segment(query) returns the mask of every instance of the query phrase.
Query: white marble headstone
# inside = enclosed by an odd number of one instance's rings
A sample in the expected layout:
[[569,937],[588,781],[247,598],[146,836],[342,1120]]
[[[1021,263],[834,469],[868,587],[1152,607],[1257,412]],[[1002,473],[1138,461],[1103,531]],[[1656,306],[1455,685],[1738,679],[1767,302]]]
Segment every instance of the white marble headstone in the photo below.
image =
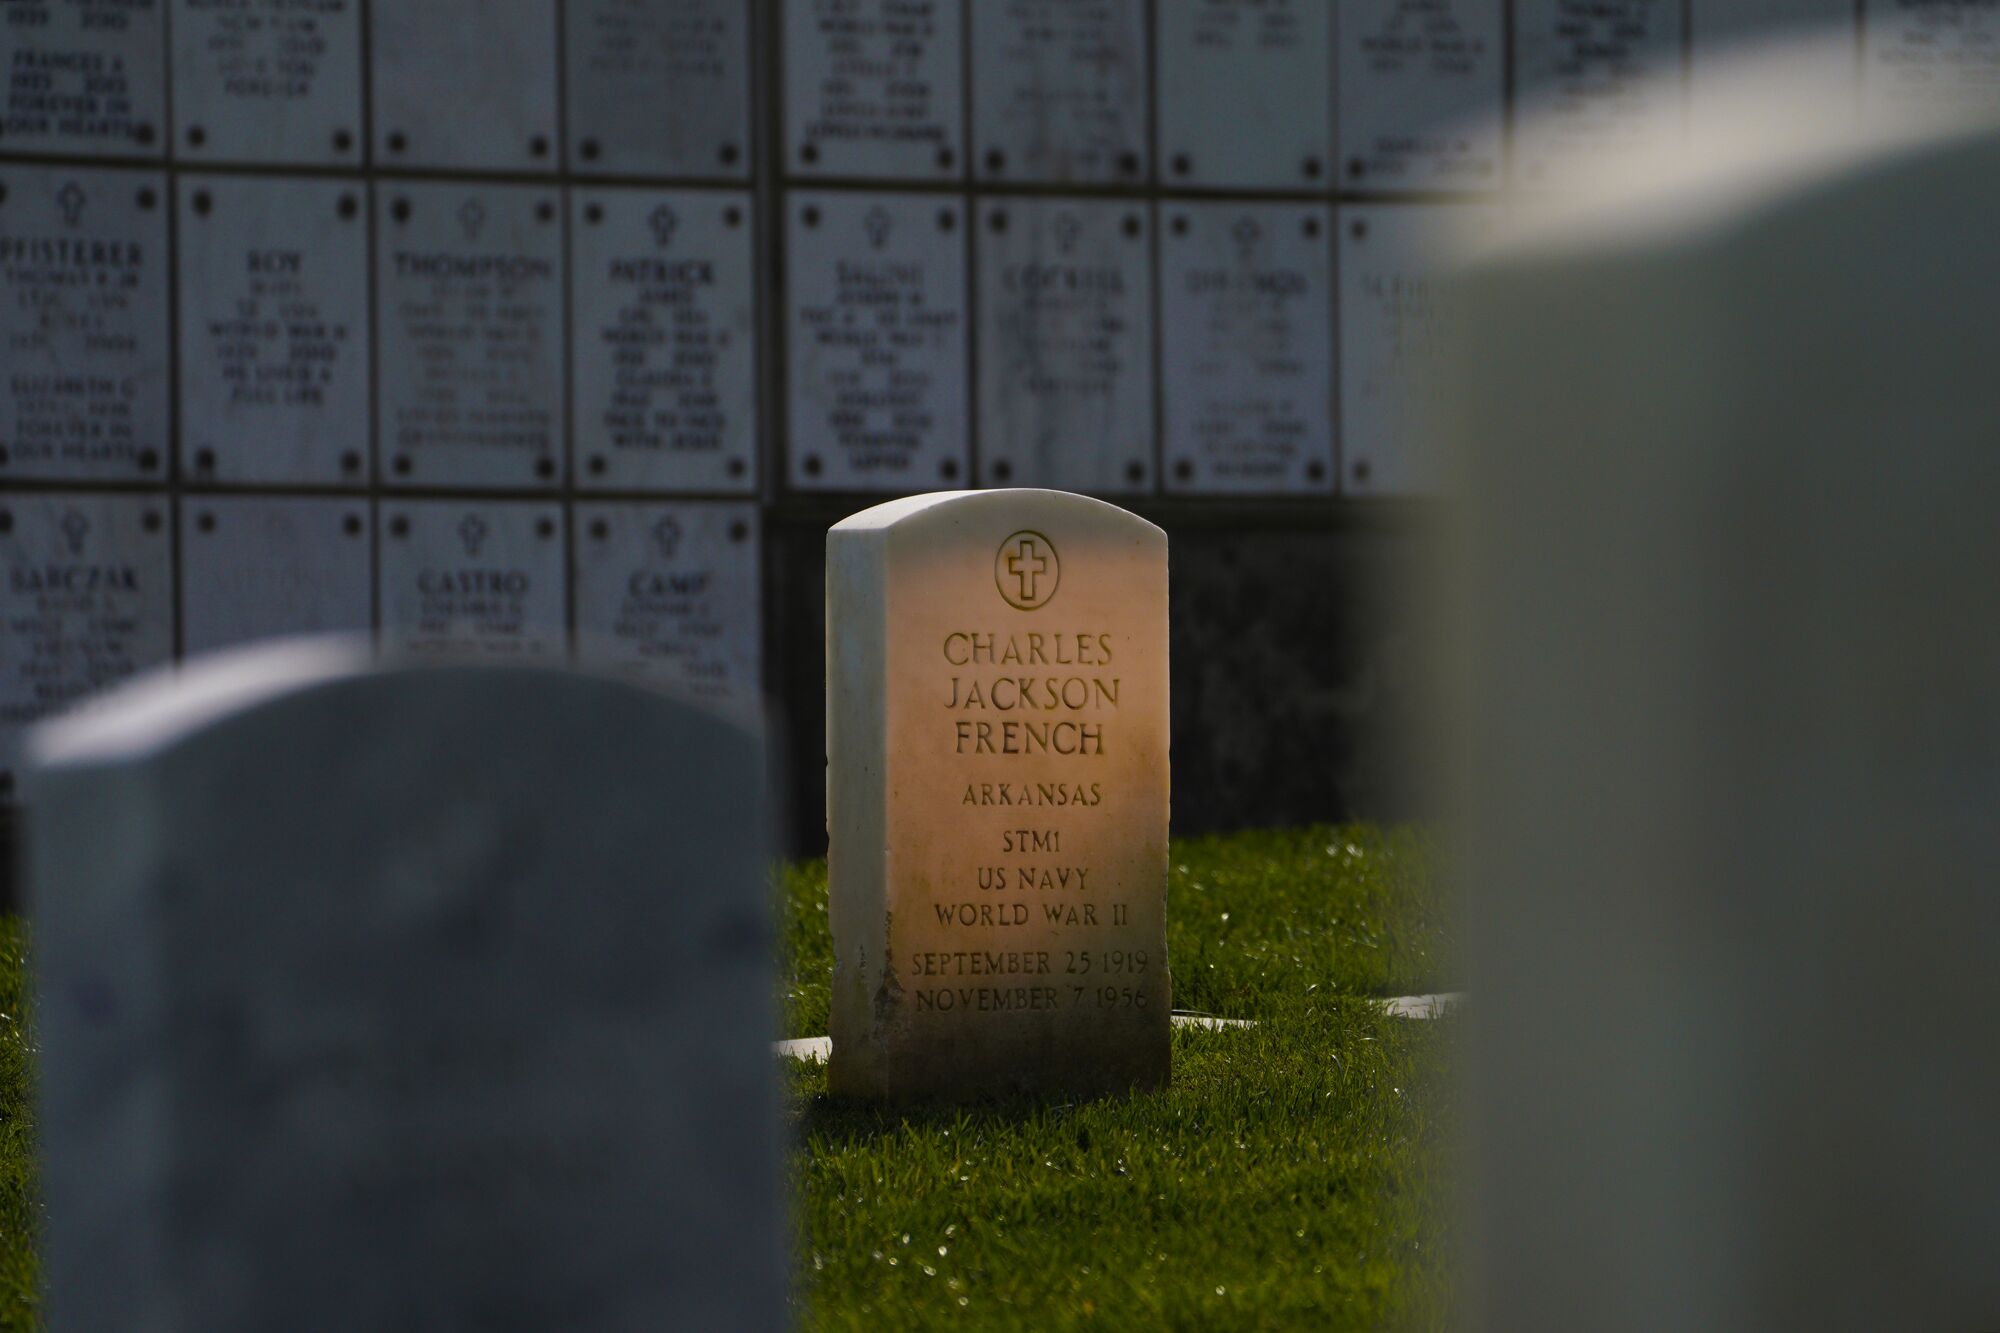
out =
[[1165,937],[1169,756],[1166,535],[1154,525],[1104,502],[1052,490],[945,492],[895,500],[852,516],[829,531],[827,551],[827,780],[831,922],[835,952],[829,1085],[836,1094],[875,1099],[1113,1093],[1167,1083],[1170,990]]
[[778,1107],[769,1047],[772,981],[761,742],[730,723],[623,683],[531,668],[370,668],[365,647],[300,640],[222,657],[122,692],[97,713],[45,727],[28,796],[36,960],[44,1274],[53,1327],[191,1333],[254,1328],[597,1330],[782,1327],[786,1314]]
[[1463,828],[1481,1271],[1469,1289],[1473,1325],[1497,1329],[1980,1328],[2000,1323],[2000,996],[1992,981],[2000,921],[2000,619],[1994,615],[2000,497],[2000,324],[2000,139],[1990,129],[1857,143],[1850,113],[1794,95],[1783,56],[1745,73],[1727,135],[1603,185],[1474,261],[1461,289],[1465,321],[1447,431],[1462,466],[1452,662],[1466,711]]

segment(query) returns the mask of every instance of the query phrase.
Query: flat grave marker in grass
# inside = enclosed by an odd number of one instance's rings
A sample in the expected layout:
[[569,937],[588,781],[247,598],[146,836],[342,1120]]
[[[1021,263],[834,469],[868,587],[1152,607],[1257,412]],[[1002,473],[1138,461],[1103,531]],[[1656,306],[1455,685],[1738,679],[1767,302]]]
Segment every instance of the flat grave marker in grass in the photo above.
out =
[[695,709],[608,679],[519,667],[370,668],[360,648],[297,642],[212,658],[38,733],[30,799],[50,1326],[67,1329],[390,1328],[587,1329],[780,1327],[785,1290],[777,1081],[765,1045],[773,983],[766,915],[761,746],[753,736]]
[[1167,546],[1162,530],[1110,504],[1057,491],[1011,490],[911,496],[858,513],[829,531],[827,593],[829,904],[835,954],[829,1077],[833,1093],[878,1098],[1108,1092],[1163,1085],[1168,1078],[1170,993],[1165,944],[1168,808]]

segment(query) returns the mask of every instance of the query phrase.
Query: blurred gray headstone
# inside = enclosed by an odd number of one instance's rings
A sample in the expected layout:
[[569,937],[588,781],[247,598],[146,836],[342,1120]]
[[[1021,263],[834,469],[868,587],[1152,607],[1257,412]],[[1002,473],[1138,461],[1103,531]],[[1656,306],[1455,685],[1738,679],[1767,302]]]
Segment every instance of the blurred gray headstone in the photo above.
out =
[[254,162],[322,165],[357,164],[362,160],[361,0],[173,0],[172,84],[177,157],[184,161]]
[[1323,0],[1160,0],[1157,10],[1156,108],[1160,178],[1171,184],[1218,188],[1318,188],[1330,180],[1332,157],[1332,5]]
[[180,552],[182,647],[188,658],[254,640],[318,633],[367,631],[371,627],[373,586],[369,506],[365,500],[337,497],[214,496],[190,494],[183,499]]
[[1160,209],[1161,392],[1167,488],[1176,492],[1282,493],[1331,491],[1333,487],[1331,209],[1286,203],[1177,202]]
[[571,247],[575,393],[575,446],[579,485],[595,490],[752,491],[756,485],[757,383],[751,198],[747,193],[577,188],[571,198]]
[[1864,113],[1873,118],[1932,112],[1992,115],[2000,111],[2000,9],[1977,0],[1949,3],[1938,0],[1869,0],[1864,6],[1863,43]]
[[575,613],[578,662],[612,673],[671,687],[677,692],[732,708],[754,708],[761,697],[761,609],[757,506],[749,503],[679,502],[668,504],[579,503],[576,508]]
[[10,166],[0,172],[0,345],[6,348],[5,394],[0,399],[0,478],[155,481],[165,476],[170,438],[167,201],[164,176],[157,172]]
[[18,490],[0,496],[0,681],[0,797],[12,786],[19,741],[26,727],[172,656],[174,644],[174,565],[169,503],[165,497]]
[[562,508],[554,504],[438,500],[383,503],[380,513],[377,602],[383,641],[415,657],[564,661],[567,651]]
[[10,0],[0,28],[0,79],[4,79],[5,105],[0,114],[0,144],[7,152],[158,158],[165,152],[164,92],[167,64],[163,16],[166,0],[126,0],[112,5],[84,0]]
[[800,175],[917,179],[950,179],[963,177],[962,24],[960,0],[788,0],[784,8],[786,169]]
[[778,1107],[772,1058],[761,746],[747,731],[626,684],[527,668],[367,669],[363,649],[296,641],[225,656],[125,692],[96,714],[43,728],[28,800],[37,975],[45,1266],[51,1326],[79,1330],[278,1328],[576,1330],[782,1327],[785,1294]]
[[1341,188],[1351,191],[1466,191],[1498,189],[1502,181],[1505,42],[1500,0],[1348,0],[1336,10]]
[[1677,76],[1682,66],[1684,19],[1681,0],[1518,0],[1514,13],[1516,124],[1513,145],[1514,182],[1531,187],[1566,187],[1607,163],[1654,152],[1678,142],[1684,128],[1685,88]]
[[375,162],[392,167],[436,167],[491,171],[554,171],[556,167],[556,8],[554,0],[423,0],[416,4],[370,5],[368,13],[368,44],[374,95]]
[[965,209],[953,196],[867,193],[813,193],[788,196],[787,286],[791,303],[788,347],[790,479],[798,489],[907,491],[966,478],[968,406]]
[[1154,421],[1150,213],[1140,205],[1104,200],[988,197],[979,211],[979,338],[981,469],[987,483],[1105,494],[1153,490]]
[[366,484],[369,401],[368,226],[364,188],[349,180],[212,175],[180,177],[178,234],[182,475],[196,480],[280,484]]
[[1847,118],[1792,95],[1777,56],[1723,140],[1699,144],[1684,163],[1645,164],[1473,263],[1448,422],[1468,514],[1455,563],[1458,639],[1444,656],[1464,670],[1467,908],[1482,1261],[1473,1323],[1495,1329],[2000,1328],[2000,1011],[1992,971],[2000,924],[2000,618],[1993,614],[2000,535],[2000,377],[1999,138],[1984,132],[1860,145]]
[[569,152],[571,168],[580,173],[682,177],[749,177],[751,165],[749,122],[750,70],[750,0],[570,0],[565,7]]
[[383,182],[377,193],[377,325],[379,332],[378,442],[383,480],[389,485],[553,489],[559,484],[563,451],[564,365],[561,219],[557,193],[534,186]]
[[1149,156],[1146,18],[1143,0],[993,0],[968,6],[970,25],[974,169],[980,180],[1044,183],[1144,183]]
[[[903,496],[851,515],[828,530],[826,546],[826,766],[829,922],[834,950],[828,1088],[836,1097],[880,1100],[1112,1094],[1169,1083],[1171,981],[1165,940],[1169,758],[1168,541],[1162,529],[1106,502],[1049,490],[1016,488]],[[1022,677],[1030,660],[1052,674]]]

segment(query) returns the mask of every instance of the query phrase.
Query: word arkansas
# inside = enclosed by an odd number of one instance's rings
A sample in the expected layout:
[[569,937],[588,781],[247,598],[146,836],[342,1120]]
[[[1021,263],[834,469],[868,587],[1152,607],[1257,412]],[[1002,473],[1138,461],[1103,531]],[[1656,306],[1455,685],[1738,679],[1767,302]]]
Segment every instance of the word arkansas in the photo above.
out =
[[1042,782],[1015,784],[1005,782],[968,784],[965,788],[961,804],[977,806],[1000,806],[1093,807],[1103,802],[1102,783]]

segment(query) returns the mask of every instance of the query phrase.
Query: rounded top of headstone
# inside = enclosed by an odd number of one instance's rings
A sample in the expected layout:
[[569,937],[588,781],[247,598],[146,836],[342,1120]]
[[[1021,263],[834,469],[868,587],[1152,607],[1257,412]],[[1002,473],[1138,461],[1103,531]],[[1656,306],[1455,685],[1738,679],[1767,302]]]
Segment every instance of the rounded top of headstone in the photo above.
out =
[[[211,655],[184,666],[158,668],[34,728],[27,737],[27,753],[35,769],[135,761],[162,753],[226,724],[281,702],[344,687],[368,688],[393,679],[420,677],[426,680],[462,679],[500,689],[547,689],[553,685],[604,692],[674,709],[749,738],[757,731],[752,718],[712,708],[653,687],[567,667],[528,663],[436,662],[379,655],[365,636],[331,635],[267,641]],[[458,689],[459,695],[475,695],[478,690]]]
[[1008,488],[1004,489],[942,491],[906,496],[876,505],[845,518],[831,528],[829,533],[862,533],[889,529],[912,521],[976,517],[983,519],[997,513],[1019,512],[1024,522],[1039,513],[1086,517],[1101,522],[1123,522],[1136,533],[1156,534],[1163,543],[1167,534],[1155,524],[1120,507],[1092,497],[1059,490],[1036,488]]
[[[1824,38],[1808,36],[1785,42],[1765,43],[1716,58],[1704,87],[1702,123],[1662,146],[1602,156],[1557,189],[1527,193],[1510,205],[1507,227],[1465,232],[1450,249],[1459,259],[1476,266],[1669,244],[1733,230],[1739,223],[1896,163],[1993,141],[2000,120],[1982,106],[1962,99],[1859,112],[1849,89],[1833,94],[1809,72],[1825,63]],[[1834,48],[1851,52],[1851,38],[1839,35]],[[1531,107],[1523,112],[1525,124],[1544,113]]]
[[37,766],[105,761],[151,753],[207,726],[271,700],[317,685],[362,674],[369,668],[370,648],[365,637],[337,635],[265,642],[212,655],[184,668],[167,667],[149,672],[31,730],[27,752]]

